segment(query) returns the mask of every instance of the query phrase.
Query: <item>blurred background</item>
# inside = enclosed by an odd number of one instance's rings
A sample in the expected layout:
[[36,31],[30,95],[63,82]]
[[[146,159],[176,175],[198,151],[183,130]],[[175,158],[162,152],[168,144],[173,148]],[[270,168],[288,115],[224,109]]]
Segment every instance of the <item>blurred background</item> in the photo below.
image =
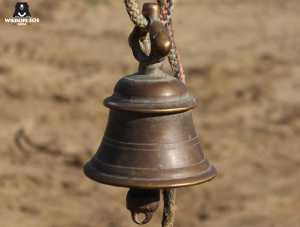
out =
[[[108,110],[101,105],[102,100],[111,94],[114,85],[122,76],[136,71],[137,65],[127,44],[127,37],[133,27],[123,6],[123,1],[107,0],[33,0],[29,1],[32,17],[40,17],[40,23],[26,26],[17,26],[4,23],[3,18],[12,16],[16,1],[0,0],[0,150],[0,227],[134,227],[129,214],[125,207],[126,189],[111,187],[92,182],[83,175],[82,166],[97,149],[105,128]],[[300,219],[300,151],[300,4],[298,0],[177,0],[174,22],[177,43],[187,75],[187,85],[199,101],[199,107],[194,112],[195,124],[200,135],[205,153],[220,173],[214,181],[198,186],[178,190],[176,227],[299,227]],[[160,226],[161,216],[159,212],[148,226]]]

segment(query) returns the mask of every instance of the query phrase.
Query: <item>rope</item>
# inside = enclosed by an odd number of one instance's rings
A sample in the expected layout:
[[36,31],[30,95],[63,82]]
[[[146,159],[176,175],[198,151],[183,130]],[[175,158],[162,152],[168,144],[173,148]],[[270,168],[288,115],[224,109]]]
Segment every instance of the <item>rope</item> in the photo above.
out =
[[[185,77],[182,64],[180,60],[180,57],[176,47],[173,28],[172,19],[174,8],[174,4],[173,0],[157,0],[161,8],[161,21],[166,25],[168,33],[172,43],[172,48],[168,57],[169,62],[171,66],[173,72],[175,72],[175,76],[183,82],[185,83]],[[174,227],[176,208],[176,189],[163,189],[164,203],[164,209],[163,214],[162,227]]]
[[174,189],[165,189],[163,190],[164,202],[164,209],[163,214],[162,227],[173,227],[174,225],[176,209],[176,203],[175,205],[176,197],[176,190]]
[[174,1],[172,0],[157,0],[158,4],[160,5],[161,11],[161,21],[166,24],[170,24],[172,22],[172,18],[174,9]]
[[141,14],[137,0],[124,0],[124,1],[126,8],[128,14],[132,22],[137,26],[141,28],[145,28],[148,24],[148,22],[146,18]]
[[174,0],[157,0],[161,8],[161,19],[165,24],[168,32],[171,39],[172,44],[172,48],[168,57],[169,62],[171,66],[172,70],[175,74],[176,77],[184,83],[186,82],[186,78],[185,74],[181,60],[180,55],[177,49],[174,36],[174,31],[173,26],[172,19],[174,8]]
[[[140,11],[139,5],[137,1],[138,0],[124,0],[124,5],[125,3],[126,10],[131,20],[135,25],[136,26],[140,28],[146,28],[148,24],[148,21],[143,15]],[[150,50],[150,41],[149,36],[146,36],[144,40],[142,40],[143,49],[146,54],[149,54]]]

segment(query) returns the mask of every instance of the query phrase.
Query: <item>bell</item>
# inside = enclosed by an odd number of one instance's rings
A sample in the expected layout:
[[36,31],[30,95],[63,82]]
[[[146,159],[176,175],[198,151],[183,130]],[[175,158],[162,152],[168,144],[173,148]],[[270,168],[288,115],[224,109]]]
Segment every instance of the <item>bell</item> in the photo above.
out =
[[[149,27],[143,31],[136,27],[130,36],[129,41],[135,57],[140,63],[138,72],[120,79],[115,86],[113,95],[104,100],[104,105],[110,109],[108,123],[100,146],[97,152],[85,166],[84,171],[89,178],[101,183],[116,186],[131,188],[127,196],[127,208],[131,210],[135,223],[144,224],[150,220],[159,200],[159,190],[200,184],[210,180],[216,176],[216,170],[204,156],[192,119],[192,109],[196,107],[196,100],[188,91],[184,83],[173,76],[169,75],[162,70],[162,61],[169,54],[171,43],[163,25],[159,21],[156,4],[145,4],[143,12],[149,19]],[[147,56],[140,47],[140,40],[150,32],[151,52]],[[144,221],[138,222],[136,216],[139,212],[146,215]]]
[[96,154],[84,167],[85,174],[92,179],[100,183],[131,188],[154,189],[181,187],[202,183],[212,179],[216,174],[215,169],[204,156],[192,119],[192,109],[196,107],[196,100],[188,91],[186,87],[180,80],[162,71],[162,60],[169,52],[171,45],[163,25],[156,19],[159,14],[157,4],[144,4],[143,14],[150,18],[149,32],[152,46],[150,56],[146,56],[139,48],[139,41],[142,32],[135,28],[129,39],[134,55],[140,62],[140,67],[137,73],[123,77],[115,86],[113,95],[104,100],[104,105],[110,109],[109,118],[102,142]]
[[115,87],[113,95],[104,101],[105,106],[110,108],[109,121],[102,142],[96,154],[85,166],[85,172],[88,177],[105,184],[134,188],[146,188],[153,189],[178,187],[198,184],[212,179],[215,175],[215,169],[209,163],[202,153],[200,142],[195,130],[192,118],[192,110],[196,105],[195,99],[187,90],[185,85],[177,79],[163,72],[158,65],[153,65],[137,73],[122,78]]

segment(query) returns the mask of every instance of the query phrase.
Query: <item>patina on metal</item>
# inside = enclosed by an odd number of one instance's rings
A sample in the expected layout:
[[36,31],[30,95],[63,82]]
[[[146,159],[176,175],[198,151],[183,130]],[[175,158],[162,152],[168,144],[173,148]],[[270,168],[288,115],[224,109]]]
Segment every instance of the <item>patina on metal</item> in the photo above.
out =
[[105,100],[105,105],[111,109],[107,127],[102,143],[97,153],[86,166],[86,174],[94,180],[107,184],[119,186],[141,188],[164,188],[186,186],[201,183],[211,179],[215,174],[215,170],[205,158],[201,150],[200,142],[193,125],[191,108],[195,107],[195,100],[187,91],[180,81],[162,72],[158,67],[143,74],[138,73],[121,79],[116,86],[114,95]]
[[[95,181],[106,184],[131,188],[127,196],[127,207],[132,213],[134,221],[139,224],[144,224],[150,221],[152,214],[158,207],[160,189],[181,187],[199,184],[210,180],[216,176],[216,170],[204,156],[192,119],[192,109],[196,107],[196,100],[188,91],[185,85],[180,81],[162,70],[162,62],[171,49],[170,41],[164,27],[159,20],[159,7],[155,4],[144,4],[143,14],[149,19],[149,26],[142,30],[136,27],[129,38],[129,42],[135,57],[140,63],[138,72],[124,77],[116,84],[113,95],[104,100],[104,105],[110,109],[109,117],[106,130],[100,146],[96,154],[84,167],[85,174]],[[143,52],[139,41],[143,39],[148,32],[150,34],[151,50],[149,56]],[[136,216],[140,213],[146,214],[142,221],[138,221]]]

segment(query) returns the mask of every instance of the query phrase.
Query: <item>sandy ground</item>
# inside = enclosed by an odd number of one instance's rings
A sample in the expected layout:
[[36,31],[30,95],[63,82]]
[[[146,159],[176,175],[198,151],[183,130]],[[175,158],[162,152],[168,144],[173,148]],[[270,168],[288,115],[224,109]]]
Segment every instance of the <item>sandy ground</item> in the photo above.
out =
[[[96,151],[106,123],[107,111],[101,104],[102,99],[111,94],[113,86],[120,77],[136,70],[136,64],[127,45],[127,37],[132,28],[121,1],[87,0],[80,1],[37,0],[29,2],[32,15],[41,18],[40,24],[21,27],[0,23],[0,169],[0,227],[125,227],[134,226],[125,207],[126,190],[97,184],[87,179],[82,172],[82,165]],[[206,155],[217,168],[220,175],[213,181],[203,185],[179,190],[176,227],[300,227],[300,150],[300,4],[298,0],[184,0],[178,1],[175,21],[176,37],[188,77],[188,86],[199,101],[199,106],[194,113],[196,127],[201,137]],[[0,0],[0,17],[12,16],[14,1]],[[43,146],[34,148],[24,141],[24,135],[35,143]],[[161,214],[157,214],[150,226],[159,226]]]

